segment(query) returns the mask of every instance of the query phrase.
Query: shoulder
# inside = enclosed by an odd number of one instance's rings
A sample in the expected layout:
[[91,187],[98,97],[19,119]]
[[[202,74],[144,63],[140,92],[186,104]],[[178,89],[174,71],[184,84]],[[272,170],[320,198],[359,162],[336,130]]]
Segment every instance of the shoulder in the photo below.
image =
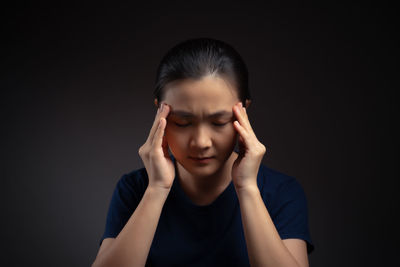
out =
[[298,180],[294,177],[269,167],[264,164],[261,164],[259,170],[258,177],[257,177],[259,189],[263,191],[267,190],[271,192],[282,191],[285,187],[290,186],[295,186],[301,187],[301,186]]
[[122,176],[118,181],[116,185],[115,192],[115,194],[117,194],[123,197],[124,196],[136,196],[140,199],[144,193],[147,187],[148,183],[148,176],[145,168],[140,168],[131,171],[122,175]]
[[271,168],[261,163],[259,170],[257,180],[259,188],[264,200],[270,205],[273,205],[288,199],[301,199],[305,200],[305,194],[302,186],[298,180],[294,177],[286,174],[277,170]]
[[131,186],[134,185],[146,185],[147,187],[148,181],[148,177],[147,172],[145,168],[138,168],[140,169],[136,169],[124,174],[119,180],[118,182],[121,183]]
[[258,177],[259,188],[264,202],[279,234],[282,239],[295,238],[305,240],[307,243],[307,250],[309,254],[315,249],[311,239],[308,222],[308,207],[306,195],[301,184],[296,178],[263,165],[261,164]]

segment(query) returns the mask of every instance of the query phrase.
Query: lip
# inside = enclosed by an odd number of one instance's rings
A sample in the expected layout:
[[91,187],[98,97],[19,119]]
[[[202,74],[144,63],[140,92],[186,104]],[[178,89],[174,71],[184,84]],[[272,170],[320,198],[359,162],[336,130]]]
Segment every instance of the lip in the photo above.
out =
[[197,163],[201,163],[206,164],[210,162],[214,157],[189,157],[189,158]]

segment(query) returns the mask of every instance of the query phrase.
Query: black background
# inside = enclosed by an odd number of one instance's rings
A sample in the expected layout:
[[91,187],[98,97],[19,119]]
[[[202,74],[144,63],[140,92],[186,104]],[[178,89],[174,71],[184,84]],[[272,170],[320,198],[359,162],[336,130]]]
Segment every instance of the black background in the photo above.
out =
[[381,266],[392,263],[396,257],[395,242],[397,203],[397,190],[395,186],[398,144],[395,140],[398,108],[391,76],[394,72],[394,38],[398,33],[394,26],[395,9],[357,5],[313,7],[288,4],[279,7],[256,2],[161,1],[127,4],[67,4],[17,4],[2,9],[1,96],[2,141],[1,148],[1,255],[3,266],[88,266],[93,262],[104,227],[109,202],[117,180],[124,174],[143,166],[137,150],[145,141],[156,111],[152,96],[156,69],[164,53],[175,44],[189,38],[210,37],[226,41],[236,48],[246,61],[249,70],[252,102],[248,112],[257,137],[269,150],[263,161],[267,166],[298,178],[307,195],[309,208],[310,228],[315,250],[310,256],[310,266]]

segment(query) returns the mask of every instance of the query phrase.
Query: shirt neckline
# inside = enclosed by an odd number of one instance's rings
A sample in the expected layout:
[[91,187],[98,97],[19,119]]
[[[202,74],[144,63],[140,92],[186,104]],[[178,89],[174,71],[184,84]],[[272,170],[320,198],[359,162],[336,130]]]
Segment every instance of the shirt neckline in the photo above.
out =
[[207,205],[198,205],[193,202],[187,195],[184,191],[177,176],[177,171],[176,160],[173,156],[172,154],[170,155],[175,167],[175,176],[172,189],[180,199],[180,203],[190,209],[203,212],[218,208],[218,206],[222,205],[222,204],[227,197],[233,190],[234,188],[233,183],[231,180],[230,182],[226,188],[222,191],[214,201]]

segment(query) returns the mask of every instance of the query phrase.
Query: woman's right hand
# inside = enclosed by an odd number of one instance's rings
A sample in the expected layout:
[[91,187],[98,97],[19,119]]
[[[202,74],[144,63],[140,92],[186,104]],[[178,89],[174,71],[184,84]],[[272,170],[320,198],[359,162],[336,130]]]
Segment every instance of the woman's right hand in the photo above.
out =
[[167,123],[166,119],[171,108],[165,103],[161,103],[156,115],[152,128],[146,141],[139,149],[139,154],[145,166],[149,179],[149,187],[153,187],[165,189],[171,189],[175,175],[175,168],[168,152],[168,145],[164,136],[164,134]]

